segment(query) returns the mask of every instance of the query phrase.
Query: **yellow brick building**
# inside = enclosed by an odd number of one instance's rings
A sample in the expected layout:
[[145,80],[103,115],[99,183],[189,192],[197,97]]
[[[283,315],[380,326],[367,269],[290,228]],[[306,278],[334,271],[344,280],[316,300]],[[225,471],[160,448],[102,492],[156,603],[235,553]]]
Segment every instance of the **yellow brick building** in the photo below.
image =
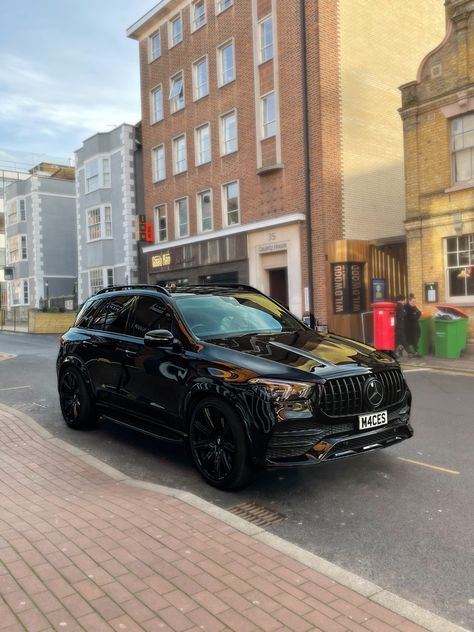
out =
[[451,304],[462,308],[470,315],[469,334],[471,339],[474,334],[474,6],[471,0],[446,0],[447,33],[441,44],[424,58],[418,71],[417,80],[401,86],[402,106],[400,113],[403,121],[406,183],[406,222],[409,289],[416,294],[419,304],[429,311],[435,311],[428,289],[437,289],[437,302]]

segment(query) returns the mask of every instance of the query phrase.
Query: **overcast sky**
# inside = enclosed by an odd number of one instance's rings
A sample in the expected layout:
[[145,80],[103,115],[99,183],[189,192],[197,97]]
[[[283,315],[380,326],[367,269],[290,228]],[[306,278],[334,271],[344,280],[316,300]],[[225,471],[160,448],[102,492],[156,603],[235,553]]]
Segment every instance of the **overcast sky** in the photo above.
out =
[[16,159],[31,157],[33,162],[44,156],[69,158],[86,137],[100,131],[107,131],[124,122],[135,124],[140,118],[138,43],[126,37],[125,30],[157,4],[157,0],[11,0],[2,6],[0,49],[0,162],[11,159],[10,153],[16,154]]

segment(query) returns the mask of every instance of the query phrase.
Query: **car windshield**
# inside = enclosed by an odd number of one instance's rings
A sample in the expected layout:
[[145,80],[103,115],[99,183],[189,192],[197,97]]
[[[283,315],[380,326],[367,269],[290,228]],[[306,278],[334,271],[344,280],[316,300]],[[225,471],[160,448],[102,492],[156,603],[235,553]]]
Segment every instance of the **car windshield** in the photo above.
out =
[[305,329],[303,324],[281,307],[264,295],[245,292],[239,293],[235,292],[221,295],[190,295],[176,296],[176,301],[186,323],[196,336],[203,339],[211,339],[253,334],[278,333],[300,331]]

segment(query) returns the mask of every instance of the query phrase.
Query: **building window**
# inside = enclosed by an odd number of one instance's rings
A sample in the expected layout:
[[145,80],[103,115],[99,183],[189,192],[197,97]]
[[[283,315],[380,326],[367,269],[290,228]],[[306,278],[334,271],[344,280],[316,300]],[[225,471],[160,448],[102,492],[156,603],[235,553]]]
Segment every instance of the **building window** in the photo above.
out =
[[213,230],[213,219],[212,198],[212,194],[210,189],[198,193],[197,197],[198,203],[198,208],[199,226],[200,232],[205,232]]
[[187,156],[186,141],[186,137],[187,136],[183,135],[178,137],[173,140],[174,167],[174,174],[178,174],[187,171]]
[[206,24],[206,9],[205,0],[198,0],[192,4],[192,32],[197,30]]
[[19,279],[14,281],[9,282],[10,303],[15,306],[20,305],[29,305],[29,284],[28,280],[24,279]]
[[453,164],[453,175],[455,183],[466,183],[474,181],[474,112],[451,120],[451,136]]
[[188,198],[182,198],[175,201],[175,224],[176,238],[180,238],[185,237],[189,235],[189,225],[188,202]]
[[235,110],[227,114],[221,116],[221,154],[224,155],[237,151],[238,147],[237,134],[237,115]]
[[474,234],[469,234],[458,237],[451,237],[446,240],[447,266],[447,294],[451,297],[470,297],[474,298]]
[[197,60],[193,65],[193,71],[194,93],[194,100],[197,100],[209,94],[209,82],[208,61],[207,57]]
[[112,238],[112,220],[111,207],[107,205],[94,208],[87,211],[87,242],[94,241],[101,239]]
[[167,204],[162,204],[154,207],[154,216],[155,238],[155,243],[164,242],[168,240],[167,223]]
[[158,122],[162,120],[164,116],[163,105],[163,92],[161,84],[160,86],[153,90],[151,94],[152,98],[152,123]]
[[273,58],[273,18],[270,16],[265,19],[261,21],[259,26],[260,46],[260,63],[263,63]]
[[165,149],[164,145],[161,145],[152,149],[153,180],[155,182],[164,180],[166,177]]
[[161,56],[161,37],[160,30],[150,37],[150,48],[149,52],[150,58],[149,56],[151,62]]
[[206,124],[201,126],[196,129],[196,164],[201,165],[211,161],[211,145],[210,128],[210,124]]
[[113,268],[97,268],[89,271],[89,286],[91,295],[96,294],[97,292],[105,287],[113,286],[114,282],[114,273]]
[[110,163],[109,157],[92,160],[85,164],[85,188],[87,194],[100,188],[107,188],[111,186]]
[[15,200],[10,202],[7,208],[7,224],[10,225],[16,224],[18,221],[18,210],[17,203]]
[[9,238],[7,242],[7,259],[9,264],[13,264],[23,260],[28,260],[27,235],[16,235],[16,236]]
[[182,19],[181,15],[178,15],[170,21],[169,40],[169,47],[171,48],[181,42],[183,38],[183,28]]
[[29,285],[28,280],[24,280],[23,283],[23,304],[26,305],[29,303]]
[[275,98],[275,93],[271,93],[261,98],[262,106],[263,138],[268,138],[276,135],[276,121]]
[[226,226],[232,226],[240,223],[239,193],[239,185],[238,181],[234,181],[223,186],[223,195],[224,219]]
[[216,0],[216,15],[224,11],[229,8],[234,4],[234,0]]
[[19,200],[18,201],[19,207],[20,221],[26,221],[26,210],[25,199],[21,199]]
[[183,73],[181,72],[171,78],[170,83],[170,95],[169,95],[171,110],[172,113],[176,112],[184,108],[185,104],[184,89],[184,84]]
[[218,74],[219,72],[218,80],[219,86],[225,85],[235,80],[234,42],[232,41],[221,46],[218,50]]

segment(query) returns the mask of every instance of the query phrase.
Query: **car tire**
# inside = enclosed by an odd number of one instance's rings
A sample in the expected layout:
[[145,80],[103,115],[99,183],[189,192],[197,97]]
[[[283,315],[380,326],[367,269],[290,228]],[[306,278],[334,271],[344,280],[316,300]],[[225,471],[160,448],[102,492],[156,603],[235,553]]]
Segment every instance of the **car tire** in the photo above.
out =
[[83,378],[78,370],[73,367],[67,367],[61,372],[58,386],[61,412],[66,423],[70,428],[77,429],[89,429],[95,426],[97,418],[94,406]]
[[234,409],[227,403],[217,398],[208,397],[200,401],[194,408],[191,414],[189,429],[189,446],[194,463],[197,469],[207,482],[214,487],[225,490],[233,490],[241,488],[250,483],[255,476],[255,468],[250,464],[248,442],[241,420]]

